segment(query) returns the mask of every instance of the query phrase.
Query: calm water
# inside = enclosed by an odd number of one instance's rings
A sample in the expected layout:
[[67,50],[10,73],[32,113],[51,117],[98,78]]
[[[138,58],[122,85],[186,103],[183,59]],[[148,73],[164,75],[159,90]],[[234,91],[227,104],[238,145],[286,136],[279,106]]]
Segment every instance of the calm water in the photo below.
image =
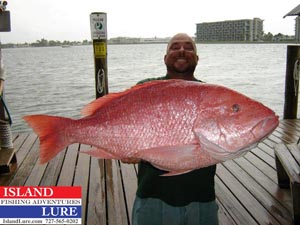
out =
[[[13,119],[13,132],[22,132],[31,130],[22,122],[22,116],[29,114],[45,114],[65,116],[78,118],[80,109],[89,102],[95,98],[94,81],[94,67],[92,46],[79,46],[68,48],[54,47],[42,48],[3,49],[2,54],[6,71],[6,101]],[[286,64],[286,44],[198,44],[198,50],[200,59],[196,72],[198,78],[210,83],[220,84],[234,89],[260,101],[274,110],[278,115],[282,117],[284,96],[284,84]],[[163,61],[166,44],[151,44],[147,45],[108,45],[108,60],[109,92],[121,91],[133,85],[138,81],[145,78],[165,75],[165,67]]]

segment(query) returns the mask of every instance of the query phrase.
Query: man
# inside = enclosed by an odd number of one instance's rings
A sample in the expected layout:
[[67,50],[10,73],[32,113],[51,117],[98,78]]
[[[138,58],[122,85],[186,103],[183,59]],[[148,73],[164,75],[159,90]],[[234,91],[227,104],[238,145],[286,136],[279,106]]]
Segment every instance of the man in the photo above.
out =
[[[138,188],[132,214],[132,219],[133,225],[201,225],[218,225],[218,220],[217,213],[218,207],[215,201],[214,178],[216,170],[216,165],[200,169],[181,175],[166,177],[160,175],[166,172],[153,167],[150,163],[144,162],[139,162],[138,179]],[[194,72],[198,62],[198,57],[195,42],[186,34],[180,33],[173,36],[167,46],[167,50],[164,59],[167,69],[167,75],[163,77],[146,79],[139,82],[142,83],[153,80],[179,79],[195,81],[201,82],[194,77]],[[133,160],[124,162],[131,163],[135,163],[138,161]]]

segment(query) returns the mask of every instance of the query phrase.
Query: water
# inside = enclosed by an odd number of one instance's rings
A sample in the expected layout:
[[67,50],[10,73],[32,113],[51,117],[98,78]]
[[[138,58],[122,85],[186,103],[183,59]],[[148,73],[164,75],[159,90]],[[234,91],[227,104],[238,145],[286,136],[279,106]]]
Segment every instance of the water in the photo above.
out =
[[[56,47],[3,49],[2,54],[6,71],[6,81],[5,85],[6,101],[13,119],[12,132],[24,132],[30,130],[22,120],[22,116],[30,114],[47,114],[79,118],[81,108],[95,98],[94,63],[92,46],[77,46],[69,48]],[[283,112],[284,90],[284,84],[286,64],[286,44],[198,44],[199,63],[195,73],[197,78],[210,83],[220,84],[234,89],[260,101],[274,110],[281,117]],[[146,45],[108,45],[108,60],[109,92],[121,91],[132,86],[138,81],[145,78],[165,75],[165,67],[163,59],[165,52],[166,44],[150,44]]]

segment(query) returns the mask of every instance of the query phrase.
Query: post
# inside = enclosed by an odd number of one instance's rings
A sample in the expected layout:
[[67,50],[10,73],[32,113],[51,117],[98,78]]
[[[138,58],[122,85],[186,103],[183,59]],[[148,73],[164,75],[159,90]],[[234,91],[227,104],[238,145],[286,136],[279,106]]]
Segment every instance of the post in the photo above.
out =
[[284,114],[283,118],[286,119],[295,119],[297,118],[298,96],[299,85],[300,65],[300,46],[293,45],[289,45],[287,48],[287,61],[286,68],[285,89],[285,95],[284,110]]
[[107,20],[106,13],[100,12],[93,12],[90,16],[90,21],[92,38],[93,42],[94,61],[95,67],[95,76],[96,98],[98,98],[108,94],[108,89],[107,66]]
[[[91,31],[93,43],[94,60],[95,68],[95,78],[96,98],[98,98],[108,94],[108,89],[107,66],[107,22],[106,13],[100,12],[91,13],[90,18]],[[106,209],[108,205],[107,194],[107,170],[112,170],[111,164],[111,160],[99,159],[98,162],[100,170],[100,184],[103,189],[103,193],[105,193],[105,198],[104,196],[105,204]]]

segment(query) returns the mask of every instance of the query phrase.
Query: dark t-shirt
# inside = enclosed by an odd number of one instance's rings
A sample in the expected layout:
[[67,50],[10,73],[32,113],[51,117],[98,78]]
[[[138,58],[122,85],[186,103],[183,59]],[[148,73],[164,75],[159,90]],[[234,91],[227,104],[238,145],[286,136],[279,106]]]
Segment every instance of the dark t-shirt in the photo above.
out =
[[[177,206],[181,206],[186,205],[192,202],[207,202],[215,200],[214,179],[216,171],[216,165],[211,166],[203,168],[184,174],[173,176],[165,177],[160,175],[166,172],[153,167],[150,163],[146,162],[140,162],[138,169],[138,183],[137,196],[141,198],[158,198],[167,203],[171,205]],[[165,77],[152,78],[140,81],[138,84],[144,83],[149,81],[158,80],[164,80],[169,79],[167,74]]]

